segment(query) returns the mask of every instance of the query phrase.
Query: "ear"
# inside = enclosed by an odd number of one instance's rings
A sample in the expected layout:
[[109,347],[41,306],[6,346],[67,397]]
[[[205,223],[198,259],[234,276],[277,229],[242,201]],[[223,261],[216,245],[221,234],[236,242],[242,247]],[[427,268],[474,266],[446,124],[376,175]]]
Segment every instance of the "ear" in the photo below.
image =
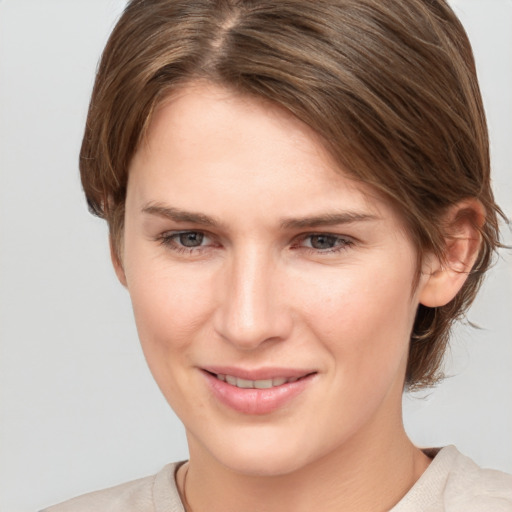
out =
[[468,199],[458,203],[450,208],[443,219],[446,235],[444,256],[442,260],[432,255],[426,258],[422,270],[425,280],[419,295],[420,303],[428,307],[438,307],[446,305],[454,298],[463,286],[478,256],[481,244],[481,237],[479,229],[485,224],[485,209],[478,199]]
[[127,282],[125,273],[124,269],[120,255],[116,249],[112,236],[109,236],[109,241],[111,260],[116,274],[121,284],[125,287],[127,287]]

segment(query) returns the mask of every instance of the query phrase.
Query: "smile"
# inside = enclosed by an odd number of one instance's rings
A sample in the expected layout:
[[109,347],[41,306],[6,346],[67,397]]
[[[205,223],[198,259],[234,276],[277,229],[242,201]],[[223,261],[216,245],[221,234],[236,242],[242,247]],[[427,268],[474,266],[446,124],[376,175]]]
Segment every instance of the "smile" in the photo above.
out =
[[218,368],[203,368],[202,372],[205,377],[209,389],[216,401],[234,411],[247,415],[256,415],[269,414],[282,408],[310,388],[316,380],[317,372],[311,371],[270,368],[265,370],[251,371],[245,371],[240,369]]
[[231,385],[243,389],[269,389],[275,387],[281,386],[285,384],[297,381],[299,377],[292,377],[288,378],[284,377],[276,377],[271,379],[251,380],[224,374],[215,374],[216,378],[223,382],[226,382]]

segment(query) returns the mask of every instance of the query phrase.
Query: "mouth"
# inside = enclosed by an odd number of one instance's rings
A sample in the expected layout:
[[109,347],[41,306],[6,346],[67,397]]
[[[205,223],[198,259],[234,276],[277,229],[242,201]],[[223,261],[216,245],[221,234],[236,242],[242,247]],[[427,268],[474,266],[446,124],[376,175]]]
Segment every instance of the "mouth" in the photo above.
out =
[[265,415],[281,409],[286,405],[294,403],[298,396],[304,393],[313,386],[318,372],[312,371],[281,369],[267,369],[255,371],[248,371],[232,368],[203,368],[202,372],[205,377],[212,395],[217,401],[230,409],[246,415]]
[[221,381],[227,383],[232,386],[243,389],[269,389],[291,383],[295,382],[312,374],[311,373],[300,377],[275,377],[266,379],[252,380],[239,377],[227,374],[218,373],[218,374],[206,371],[211,375]]

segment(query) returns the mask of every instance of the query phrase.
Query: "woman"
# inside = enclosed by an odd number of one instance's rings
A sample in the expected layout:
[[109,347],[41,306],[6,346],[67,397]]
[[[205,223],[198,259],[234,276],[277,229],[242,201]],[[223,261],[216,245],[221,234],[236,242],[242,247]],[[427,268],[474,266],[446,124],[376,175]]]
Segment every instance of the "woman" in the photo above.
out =
[[498,245],[498,209],[490,188],[487,131],[469,42],[457,18],[443,1],[210,1],[132,0],[115,27],[99,66],[81,152],[82,182],[91,210],[109,223],[112,258],[117,275],[130,294],[141,343],[154,378],[186,428],[190,461],[169,465],[157,475],[73,500],[49,510],[325,511],[406,510],[512,510],[512,481],[508,475],[479,468],[453,447],[420,451],[408,438],[402,424],[401,399],[404,386],[413,390],[437,383],[451,324],[470,304]]

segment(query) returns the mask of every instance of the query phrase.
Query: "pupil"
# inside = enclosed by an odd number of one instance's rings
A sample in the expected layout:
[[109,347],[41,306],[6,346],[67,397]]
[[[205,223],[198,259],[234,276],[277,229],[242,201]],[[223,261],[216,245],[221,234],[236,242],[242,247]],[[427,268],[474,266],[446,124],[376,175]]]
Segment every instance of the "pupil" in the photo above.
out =
[[336,241],[335,237],[323,235],[313,235],[311,238],[311,244],[313,248],[318,249],[326,249],[331,248],[335,246]]
[[195,232],[188,232],[186,233],[181,233],[179,236],[180,243],[184,246],[189,247],[195,247],[200,246],[203,240],[203,234]]

